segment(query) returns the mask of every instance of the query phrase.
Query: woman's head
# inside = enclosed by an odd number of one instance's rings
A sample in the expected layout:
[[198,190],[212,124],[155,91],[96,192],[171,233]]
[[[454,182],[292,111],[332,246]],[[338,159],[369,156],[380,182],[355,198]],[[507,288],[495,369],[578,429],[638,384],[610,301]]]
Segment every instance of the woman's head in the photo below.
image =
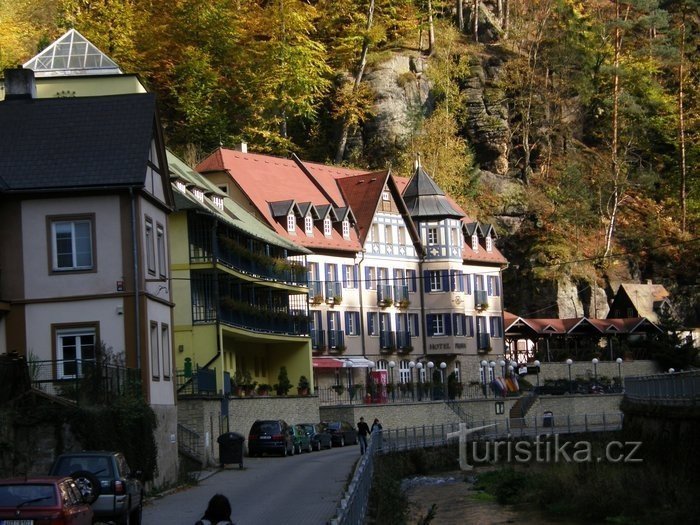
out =
[[229,500],[223,494],[215,494],[210,500],[204,516],[204,518],[216,523],[217,521],[230,520],[231,508]]

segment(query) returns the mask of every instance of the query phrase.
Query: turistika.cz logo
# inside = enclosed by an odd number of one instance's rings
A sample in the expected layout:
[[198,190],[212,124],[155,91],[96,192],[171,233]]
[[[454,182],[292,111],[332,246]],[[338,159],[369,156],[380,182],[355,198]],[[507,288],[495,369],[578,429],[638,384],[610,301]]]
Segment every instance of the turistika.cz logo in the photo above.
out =
[[[611,463],[639,463],[643,461],[638,455],[642,441],[609,441],[600,452],[596,453],[599,448],[589,441],[576,441],[562,440],[557,433],[552,437],[548,436],[543,439],[538,435],[533,441],[514,441],[510,440],[500,441],[492,440],[471,442],[471,460],[476,463],[496,463],[503,462],[528,463],[532,462],[543,463],[588,463],[605,461]],[[461,470],[472,470],[473,466],[467,460],[468,447],[467,436],[478,432],[493,425],[467,429],[465,424],[460,424],[460,431],[448,433],[447,438],[459,438],[459,461]]]

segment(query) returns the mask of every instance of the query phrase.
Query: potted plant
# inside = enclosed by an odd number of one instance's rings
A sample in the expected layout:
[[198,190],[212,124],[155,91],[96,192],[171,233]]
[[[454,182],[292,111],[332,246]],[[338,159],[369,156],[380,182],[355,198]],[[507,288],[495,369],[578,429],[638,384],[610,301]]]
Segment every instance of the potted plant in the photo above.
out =
[[304,375],[301,375],[297,386],[298,394],[300,396],[305,396],[309,395],[310,382],[309,381]]
[[285,366],[282,366],[278,375],[278,382],[275,386],[276,393],[279,396],[287,395],[292,386],[288,376],[287,370]]
[[236,370],[235,374],[230,378],[231,384],[231,390],[233,395],[241,397],[243,394],[244,375],[242,370]]
[[410,300],[406,299],[400,299],[402,300],[398,301],[397,305],[399,309],[405,309],[409,307],[411,303],[410,304]]
[[257,390],[256,391],[258,395],[263,396],[268,396],[271,389],[272,389],[271,385],[264,383],[262,383],[257,386]]
[[363,384],[359,383],[358,384],[354,384],[349,387],[348,389],[351,401],[355,398],[358,393],[360,393],[363,388]]
[[310,303],[313,305],[318,305],[322,303],[323,301],[323,295],[319,294],[316,295],[310,298]]
[[332,303],[335,305],[340,304],[342,301],[342,296],[335,295],[332,299]]
[[340,396],[344,393],[345,388],[344,385],[340,384],[336,384],[331,387],[336,393],[339,397]]

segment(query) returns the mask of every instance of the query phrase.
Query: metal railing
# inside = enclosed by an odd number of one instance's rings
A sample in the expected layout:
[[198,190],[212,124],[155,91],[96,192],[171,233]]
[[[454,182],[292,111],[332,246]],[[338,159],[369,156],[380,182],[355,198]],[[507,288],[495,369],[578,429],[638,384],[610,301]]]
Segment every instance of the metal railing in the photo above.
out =
[[384,284],[378,284],[377,287],[377,302],[380,306],[389,304],[393,303],[393,299],[392,295],[393,287],[392,285]]
[[200,434],[193,430],[179,423],[177,425],[177,431],[178,447],[181,452],[196,460],[203,462],[204,459],[202,451],[202,440]]
[[140,370],[83,359],[52,360],[30,361],[27,364],[32,386],[37,389],[48,394],[64,398],[77,403],[107,403],[125,395],[142,397],[142,386]]
[[312,349],[317,350],[322,350],[325,346],[325,330],[311,330],[311,337]]
[[397,349],[402,350],[407,350],[411,348],[411,337],[409,332],[405,331],[397,331],[396,334],[396,345]]
[[700,371],[669,373],[649,376],[625,377],[625,397],[634,400],[645,400],[651,402],[681,404],[695,404],[700,402]]
[[329,349],[336,350],[344,350],[345,345],[344,338],[345,333],[341,330],[328,330],[328,345]]
[[381,350],[395,350],[396,348],[395,336],[395,332],[391,331],[380,331],[380,335],[379,340]]
[[324,283],[325,298],[328,300],[332,299],[336,303],[342,301],[342,283],[338,281],[329,281]]
[[217,394],[216,381],[216,370],[207,368],[198,368],[194,371],[176,370],[176,379],[177,391],[179,395]]
[[[483,385],[477,385],[457,383],[452,385],[437,383],[413,383],[396,383],[389,385],[376,384],[371,387],[355,385],[355,391],[350,391],[345,384],[340,388],[335,387],[317,388],[315,392],[319,398],[320,406],[370,404],[401,403],[428,402],[447,398],[451,400],[485,399]],[[488,396],[493,398],[493,393]]]

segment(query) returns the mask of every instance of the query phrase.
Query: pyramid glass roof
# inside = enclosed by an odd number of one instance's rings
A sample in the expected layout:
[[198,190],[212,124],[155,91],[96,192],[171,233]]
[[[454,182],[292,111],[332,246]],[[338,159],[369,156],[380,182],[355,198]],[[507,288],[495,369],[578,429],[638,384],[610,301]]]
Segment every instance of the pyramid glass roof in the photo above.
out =
[[24,68],[33,69],[36,77],[47,76],[118,74],[122,73],[117,64],[103,53],[75,29],[71,29],[40,53],[23,65]]

